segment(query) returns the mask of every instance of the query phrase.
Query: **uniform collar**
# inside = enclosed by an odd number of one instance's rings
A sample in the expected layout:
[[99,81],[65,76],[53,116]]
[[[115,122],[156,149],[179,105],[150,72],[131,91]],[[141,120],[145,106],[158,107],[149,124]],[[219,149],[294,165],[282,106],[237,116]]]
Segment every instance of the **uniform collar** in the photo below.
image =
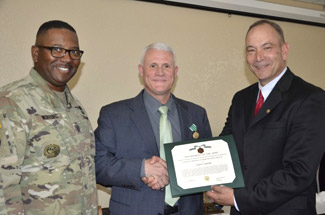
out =
[[[47,81],[44,79],[43,78],[34,68],[31,68],[30,72],[29,74],[34,81],[42,88],[46,91],[50,91],[49,92],[53,91],[49,86]],[[66,85],[65,90],[69,90],[67,86]]]

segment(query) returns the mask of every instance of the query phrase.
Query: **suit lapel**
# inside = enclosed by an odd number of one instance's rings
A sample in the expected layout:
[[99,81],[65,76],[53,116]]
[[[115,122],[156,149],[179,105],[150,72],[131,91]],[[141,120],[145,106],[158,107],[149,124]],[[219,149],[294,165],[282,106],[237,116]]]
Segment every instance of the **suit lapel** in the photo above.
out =
[[193,123],[192,117],[190,113],[188,112],[188,108],[186,104],[179,99],[177,99],[174,95],[175,102],[176,104],[180,122],[181,137],[182,141],[189,140],[193,139],[192,138],[192,132],[189,128]]
[[245,120],[246,124],[245,122],[246,127],[244,128],[248,128],[251,125],[254,120],[254,112],[256,103],[256,99],[258,94],[259,88],[258,89],[258,85],[256,82],[247,92],[247,96],[245,96],[244,106]]
[[255,124],[261,120],[273,111],[282,100],[283,98],[283,93],[287,91],[290,87],[292,81],[294,77],[293,73],[291,72],[289,68],[288,68],[286,72],[281,78],[275,86],[266,100],[259,111],[257,115],[253,120],[250,126],[251,126]]
[[[146,110],[143,100],[143,91],[141,91],[132,101],[130,107],[133,111],[131,114],[131,119],[136,128],[142,137],[147,148],[155,154],[159,155],[159,153],[156,140],[152,129],[151,123]],[[129,134],[124,134],[127,135]]]
[[257,115],[253,120],[251,125],[253,125],[261,120],[265,117],[281,102],[282,98],[282,93],[275,87],[270,94],[267,99],[263,104]]

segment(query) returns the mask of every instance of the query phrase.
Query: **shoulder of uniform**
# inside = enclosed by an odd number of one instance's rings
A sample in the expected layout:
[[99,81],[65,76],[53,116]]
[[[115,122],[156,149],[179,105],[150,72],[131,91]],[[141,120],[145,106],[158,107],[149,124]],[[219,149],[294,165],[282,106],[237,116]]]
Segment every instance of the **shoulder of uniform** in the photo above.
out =
[[21,79],[8,84],[0,88],[0,97],[5,97],[12,98],[16,96],[17,96],[23,92],[28,92],[34,88],[35,86],[32,82],[28,75],[27,77]]
[[31,92],[35,86],[34,85],[28,77],[25,77],[25,78],[15,81],[4,86],[0,88],[0,108],[2,109],[6,109],[10,107],[14,107],[18,105],[16,103],[24,99],[23,97]]

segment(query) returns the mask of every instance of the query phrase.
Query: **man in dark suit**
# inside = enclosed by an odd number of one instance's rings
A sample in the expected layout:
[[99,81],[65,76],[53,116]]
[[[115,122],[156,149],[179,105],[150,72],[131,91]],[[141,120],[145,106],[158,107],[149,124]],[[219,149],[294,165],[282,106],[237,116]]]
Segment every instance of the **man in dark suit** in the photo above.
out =
[[95,131],[96,143],[96,168],[97,182],[105,186],[112,186],[112,193],[109,206],[112,215],[118,214],[125,215],[152,215],[165,214],[198,215],[203,214],[203,198],[201,193],[182,197],[174,204],[165,204],[165,192],[168,188],[168,175],[165,161],[160,158],[160,133],[159,128],[161,113],[157,110],[162,106],[168,106],[168,118],[171,126],[173,142],[188,140],[195,138],[207,138],[212,136],[210,127],[206,112],[202,107],[175,97],[171,91],[177,76],[178,68],[175,64],[175,54],[169,46],[163,43],[153,43],[145,48],[141,61],[138,67],[140,76],[144,84],[144,89],[136,97],[110,104],[102,108],[98,122],[98,127]]
[[325,95],[323,90],[308,83],[293,74],[286,65],[289,47],[285,41],[281,27],[275,23],[267,20],[261,20],[254,23],[249,29],[246,36],[246,59],[250,69],[258,79],[258,82],[236,93],[232,101],[227,120],[221,135],[233,134],[236,143],[242,167],[245,184],[244,188],[234,189],[224,186],[213,186],[211,191],[206,194],[218,204],[234,206],[231,210],[231,215],[253,215],[257,214],[278,215],[315,215],[316,172],[325,149]]

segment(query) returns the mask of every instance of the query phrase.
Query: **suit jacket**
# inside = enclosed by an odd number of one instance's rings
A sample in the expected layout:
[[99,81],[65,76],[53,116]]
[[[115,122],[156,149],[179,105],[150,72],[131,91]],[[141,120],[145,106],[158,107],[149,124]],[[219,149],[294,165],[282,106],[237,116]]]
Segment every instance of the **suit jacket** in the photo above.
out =
[[[98,127],[95,131],[96,143],[96,170],[97,182],[105,186],[112,186],[112,192],[110,202],[110,210],[112,215],[118,214],[123,215],[135,214],[136,215],[152,215],[163,214],[164,208],[164,200],[165,190],[153,190],[143,183],[140,177],[141,165],[143,159],[148,159],[155,155],[159,157],[159,152],[151,124],[143,100],[143,91],[134,98],[121,101],[104,106],[100,112],[100,116],[98,120]],[[192,132],[189,128],[193,123],[197,126],[197,130],[201,138],[207,138],[212,136],[210,127],[206,112],[203,108],[192,103],[174,97],[179,116],[181,129],[181,136],[182,140],[189,140],[193,139]],[[197,194],[181,197],[178,202],[180,214],[189,215],[196,215],[203,214],[203,199],[202,194]]]
[[254,84],[243,90],[236,93],[233,99],[224,128],[221,135],[233,134],[238,150],[245,182],[245,188],[234,190],[235,199],[241,213],[232,208],[231,214],[253,215],[257,214],[280,215],[315,215],[315,192],[316,188],[315,179],[316,171],[325,149],[325,95],[323,90],[308,83],[293,74],[288,67],[286,72],[278,82],[254,119],[253,115],[258,91],[258,83]]

